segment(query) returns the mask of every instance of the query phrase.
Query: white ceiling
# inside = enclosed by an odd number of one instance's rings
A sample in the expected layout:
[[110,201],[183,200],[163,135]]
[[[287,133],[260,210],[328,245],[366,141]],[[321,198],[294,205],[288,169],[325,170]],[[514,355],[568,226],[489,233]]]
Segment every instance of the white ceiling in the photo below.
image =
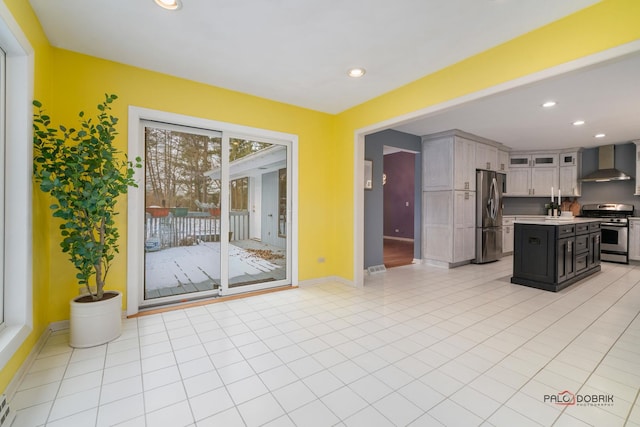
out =
[[[328,113],[338,113],[447,66],[598,2],[594,0],[414,0],[181,0],[183,7],[175,13],[161,9],[151,0],[29,0],[50,41],[54,46],[180,77]],[[366,67],[365,78],[353,79],[345,74],[353,66]]]
[[[181,0],[184,6],[177,12],[162,10],[151,0],[30,0],[51,43],[58,47],[323,112],[337,113],[385,93],[449,65],[598,2],[594,0],[326,0]],[[393,128],[405,132],[422,135],[455,128],[500,142],[514,149],[585,147],[630,141],[640,138],[640,55],[635,55],[484,98]],[[350,78],[345,74],[351,66],[364,66],[368,73],[361,79]],[[544,111],[538,106],[550,97],[558,101],[558,107]],[[588,122],[578,129],[569,124],[580,117]],[[597,132],[606,132],[607,138],[595,140],[592,135]]]
[[[513,149],[557,149],[575,147],[591,147],[640,140],[640,53],[634,53],[612,60],[490,96],[424,117],[407,124],[395,126],[395,130],[418,135],[426,135],[452,129],[458,129],[502,143]],[[543,109],[540,104],[548,100],[556,100],[557,106]],[[572,126],[575,120],[584,120],[585,124],[581,126]],[[596,133],[605,133],[605,138],[594,138]]]

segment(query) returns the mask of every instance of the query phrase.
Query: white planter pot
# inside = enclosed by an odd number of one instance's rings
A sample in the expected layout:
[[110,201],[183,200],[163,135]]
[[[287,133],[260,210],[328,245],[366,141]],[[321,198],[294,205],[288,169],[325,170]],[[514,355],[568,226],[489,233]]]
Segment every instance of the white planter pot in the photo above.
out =
[[95,302],[77,302],[82,296],[73,299],[70,303],[71,314],[70,317],[70,346],[77,348],[93,347],[104,344],[117,338],[121,335],[122,325],[122,293],[115,291],[105,291],[105,294],[116,294],[116,296],[108,299]]

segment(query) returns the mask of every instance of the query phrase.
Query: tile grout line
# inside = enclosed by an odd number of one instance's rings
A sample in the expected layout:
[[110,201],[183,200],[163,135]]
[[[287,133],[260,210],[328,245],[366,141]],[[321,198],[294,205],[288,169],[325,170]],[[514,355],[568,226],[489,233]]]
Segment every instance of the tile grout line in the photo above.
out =
[[[499,407],[495,410],[488,416],[483,420],[486,422],[502,408],[505,407],[505,403],[507,402],[521,391],[524,386],[530,382],[535,375],[535,374],[530,376],[530,379],[517,389],[515,391],[506,401],[501,403]],[[525,317],[508,326],[510,327],[517,323],[521,322],[536,313],[547,308],[551,305],[556,303],[562,299],[566,298],[572,293],[568,292],[560,297],[561,298],[541,307],[533,312],[530,313]],[[543,370],[551,361],[556,360],[554,359],[576,339],[574,338],[571,342],[564,347],[548,362],[541,368],[536,372],[536,374]],[[593,298],[594,295],[588,299],[584,301],[580,304],[564,314],[561,318],[565,317]],[[544,329],[534,335],[530,338],[523,344],[517,348],[522,348],[524,344],[525,344],[548,329],[546,326]],[[507,354],[498,362],[494,363],[494,366],[498,365],[502,361],[503,361],[511,355],[512,355],[515,350]],[[495,336],[501,332],[507,329],[507,328],[502,329],[502,330],[482,341],[472,348],[476,347],[482,343]],[[519,305],[533,298],[530,298],[526,300],[517,304]],[[614,279],[607,287],[613,283],[619,279]],[[520,414],[533,421],[538,422],[522,414]],[[511,306],[500,312],[501,313],[511,308]],[[607,288],[604,288],[597,293],[603,292]],[[498,313],[497,313],[487,318],[495,317]],[[451,398],[447,395],[447,399]],[[538,295],[544,295],[543,293]]]
[[[588,381],[593,375],[597,369],[602,363],[604,361],[611,350],[629,328],[636,319],[640,318],[640,311],[631,319],[625,328],[621,332],[616,339],[612,344],[607,351],[598,362],[594,369],[591,371],[578,391],[582,390]],[[629,289],[614,302],[614,305],[618,303],[623,297],[636,288],[636,286],[640,286],[640,281],[638,281]],[[634,404],[633,403],[630,405],[630,409],[627,416],[627,422],[633,408]],[[567,407],[564,407],[561,412],[558,418],[566,412]],[[602,314],[599,318],[611,309],[613,305]],[[638,393],[640,393],[640,387],[636,395],[636,401],[638,397]],[[596,322],[594,320],[589,326]],[[558,420],[557,418],[554,422],[554,425]],[[617,416],[613,414],[611,415]]]

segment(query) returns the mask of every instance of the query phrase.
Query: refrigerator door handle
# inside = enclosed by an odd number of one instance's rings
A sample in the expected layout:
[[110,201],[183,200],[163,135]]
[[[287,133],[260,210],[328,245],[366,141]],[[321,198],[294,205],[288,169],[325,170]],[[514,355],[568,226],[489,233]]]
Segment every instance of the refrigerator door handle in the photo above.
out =
[[491,183],[489,195],[488,200],[488,211],[490,218],[495,221],[496,220],[498,211],[499,195],[497,187],[497,182],[496,178],[493,178]]
[[498,183],[496,178],[493,178],[494,190],[494,199],[495,197],[494,206],[494,212],[493,219],[497,221],[498,214],[500,210],[500,192],[498,187]]

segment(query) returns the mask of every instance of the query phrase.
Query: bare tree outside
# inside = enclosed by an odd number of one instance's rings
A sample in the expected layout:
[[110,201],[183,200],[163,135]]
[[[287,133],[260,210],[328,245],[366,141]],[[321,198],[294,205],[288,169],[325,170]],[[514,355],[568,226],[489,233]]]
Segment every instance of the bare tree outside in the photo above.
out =
[[205,175],[205,172],[218,166],[220,162],[221,142],[220,138],[150,127],[145,127],[146,145],[146,206],[184,207],[190,210],[197,210],[196,201],[219,205],[219,182],[215,182]]
[[[206,176],[205,172],[221,167],[221,138],[145,126],[146,153],[145,163],[146,171],[146,206],[177,207],[184,207],[190,210],[197,210],[196,201],[209,205],[220,206],[220,181]],[[267,143],[242,139],[231,138],[229,160],[232,162],[271,146]]]

